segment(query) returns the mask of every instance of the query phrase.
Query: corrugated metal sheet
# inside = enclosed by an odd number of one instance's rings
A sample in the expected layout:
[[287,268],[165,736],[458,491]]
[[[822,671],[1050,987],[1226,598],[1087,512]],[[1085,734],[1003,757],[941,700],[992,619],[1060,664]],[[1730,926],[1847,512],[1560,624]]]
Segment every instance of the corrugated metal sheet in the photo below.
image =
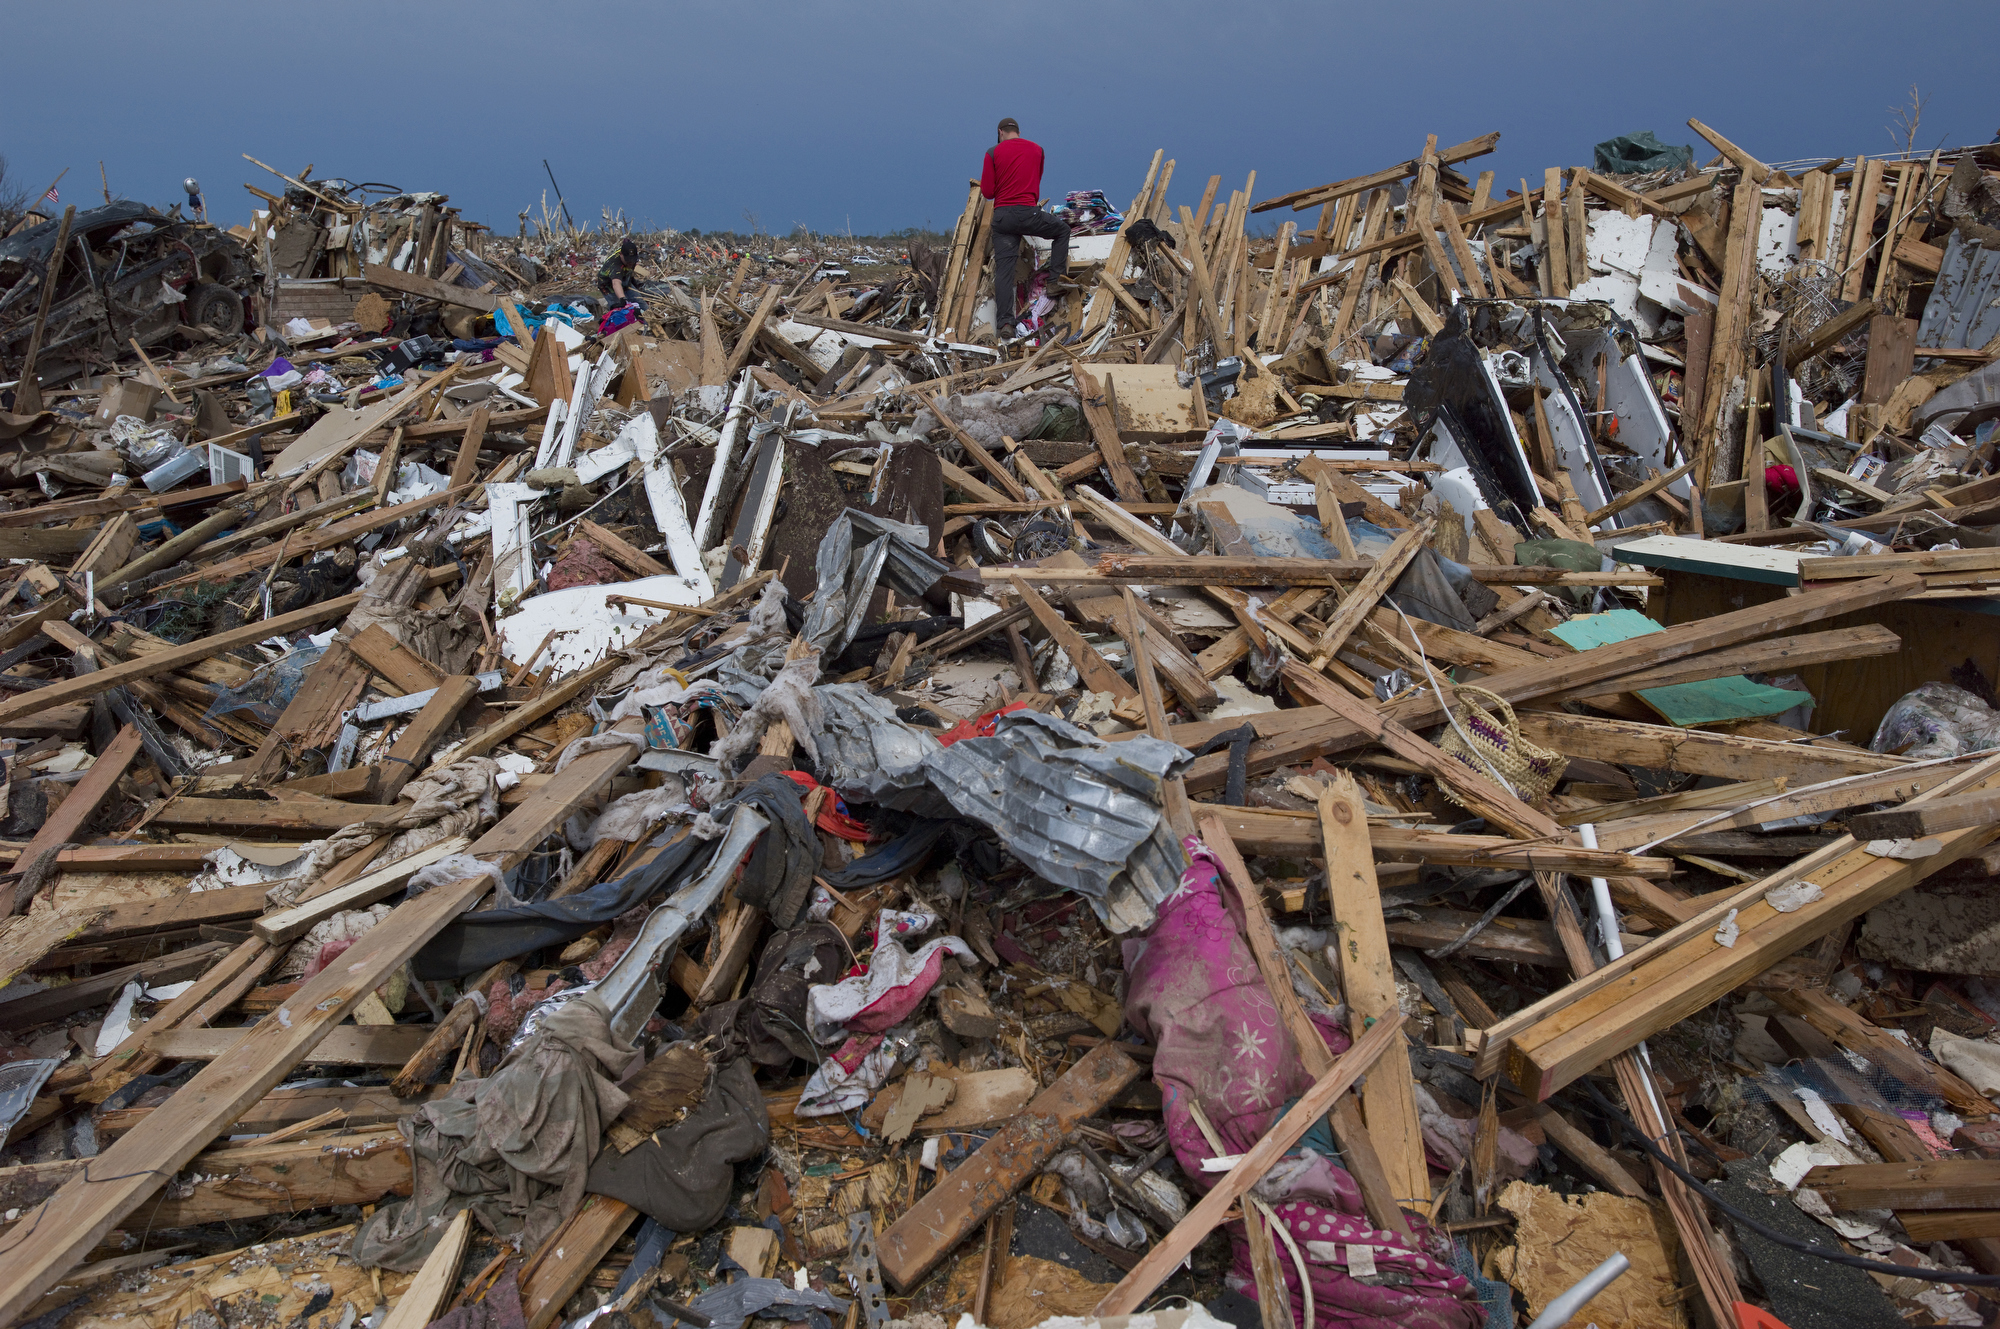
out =
[[1961,232],[1954,231],[1949,239],[1933,292],[1926,305],[1917,336],[1917,347],[1978,349],[2000,333],[2000,251],[1989,250],[1978,241],[1966,241]]

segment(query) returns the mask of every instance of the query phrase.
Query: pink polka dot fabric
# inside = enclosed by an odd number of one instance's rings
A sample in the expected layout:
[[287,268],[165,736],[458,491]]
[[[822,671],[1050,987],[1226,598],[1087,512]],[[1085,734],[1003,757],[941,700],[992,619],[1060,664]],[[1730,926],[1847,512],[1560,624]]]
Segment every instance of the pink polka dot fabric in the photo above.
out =
[[[1167,1134],[1184,1173],[1205,1185],[1201,1162],[1213,1153],[1192,1117],[1189,1104],[1197,1102],[1229,1152],[1247,1151],[1311,1082],[1245,942],[1233,899],[1224,897],[1215,858],[1192,836],[1185,843],[1191,861],[1177,892],[1161,906],[1154,929],[1142,940],[1126,943],[1127,1019],[1157,1048],[1153,1075],[1163,1094]],[[1281,1197],[1261,1191],[1305,1258],[1314,1296],[1317,1325],[1379,1329],[1478,1329],[1484,1319],[1468,1281],[1451,1270],[1449,1240],[1411,1219],[1417,1242],[1370,1227],[1357,1183],[1331,1160],[1317,1157],[1288,1177]],[[1229,1282],[1249,1297],[1256,1295],[1241,1223],[1230,1229],[1235,1258]],[[1291,1256],[1279,1241],[1279,1261],[1291,1298],[1294,1323],[1304,1321],[1304,1295]],[[1349,1246],[1371,1247],[1376,1274],[1360,1279],[1348,1271]],[[1352,1044],[1347,1032],[1315,1016],[1336,1054]]]

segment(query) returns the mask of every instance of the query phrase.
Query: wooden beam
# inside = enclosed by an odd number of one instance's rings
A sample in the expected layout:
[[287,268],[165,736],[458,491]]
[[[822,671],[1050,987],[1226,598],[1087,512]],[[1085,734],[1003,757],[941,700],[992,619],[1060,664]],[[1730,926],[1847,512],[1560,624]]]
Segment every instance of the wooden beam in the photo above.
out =
[[1076,666],[1085,687],[1094,692],[1108,692],[1122,700],[1135,700],[1139,696],[1136,688],[1108,664],[1045,599],[1017,573],[1012,579],[1016,592],[1029,608],[1044,631],[1054,640]]
[[[346,615],[361,602],[358,592],[199,639],[184,646],[145,655],[0,701],[0,723],[27,718],[49,707],[92,697],[132,680],[156,677],[272,635],[283,635]],[[456,567],[431,570],[431,585],[457,578]]]
[[415,776],[433,748],[456,721],[459,713],[480,689],[478,679],[470,675],[456,675],[445,680],[397,739],[390,752],[378,760],[386,767],[378,775],[376,801],[383,804],[393,804],[405,785]]
[[[430,1033],[429,1026],[396,1024],[392,1025],[341,1025],[328,1032],[304,1058],[305,1064],[354,1066],[401,1066]],[[164,1060],[216,1061],[227,1056],[251,1034],[243,1029],[182,1027],[146,1037],[144,1049]]]
[[384,265],[365,264],[364,279],[370,284],[389,290],[471,309],[484,313],[492,313],[498,306],[498,297],[411,272],[400,271]]
[[1785,366],[1790,369],[1824,352],[1858,331],[1881,312],[1872,300],[1862,300],[1823,321],[1797,339],[1786,342]]
[[[1274,197],[1251,207],[1248,211],[1255,213],[1286,207],[1298,211],[1391,184],[1417,173],[1421,163],[1418,159],[1412,159],[1382,170],[1317,187]],[[1447,166],[1492,153],[1497,147],[1501,132],[1494,132],[1436,151],[1435,156],[1439,166]]]
[[1907,762],[1849,747],[1822,747],[1598,717],[1573,715],[1557,710],[1521,710],[1518,714],[1524,738],[1567,754],[1616,763],[1742,780],[1781,776],[1810,783],[1846,775],[1895,771]]
[[1812,664],[1897,654],[1902,646],[1901,639],[1884,627],[1872,625],[1773,639],[1730,648],[1628,675],[1612,684],[1598,684],[1561,696],[1557,700],[1601,698],[1650,688],[1750,673],[1783,673]]
[[[1055,1155],[1079,1122],[1100,1113],[1142,1070],[1115,1042],[1105,1042],[1088,1052],[965,1162],[945,1175],[881,1235],[878,1249],[882,1274],[893,1287],[905,1292],[915,1287],[951,1250],[972,1233]],[[1328,1083],[1338,1084],[1311,1115],[1315,1117],[1355,1078],[1334,1076]]]
[[[1389,1022],[1399,1014],[1398,992],[1374,866],[1364,804],[1352,777],[1341,770],[1319,795],[1318,812],[1326,865],[1329,910],[1339,937],[1341,990],[1354,1022],[1364,1026]],[[1430,1190],[1407,1050],[1400,1040],[1381,1054],[1377,1072],[1369,1075],[1362,1091],[1363,1113],[1394,1194],[1422,1213],[1429,1213]]]
[[1924,804],[1858,814],[1848,820],[1848,831],[1858,840],[1881,839],[1920,839],[1931,835],[2000,821],[2000,790],[1972,792]]

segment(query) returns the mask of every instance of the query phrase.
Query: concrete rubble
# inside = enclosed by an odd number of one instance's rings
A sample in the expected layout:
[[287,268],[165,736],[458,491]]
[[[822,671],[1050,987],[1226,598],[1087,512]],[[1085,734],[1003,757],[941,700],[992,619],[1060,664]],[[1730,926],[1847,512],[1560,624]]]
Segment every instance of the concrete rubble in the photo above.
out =
[[1690,149],[1634,134],[1512,189],[1479,167],[1497,132],[1329,184],[1182,181],[1158,152],[1132,201],[1071,192],[1068,285],[1024,284],[1018,328],[993,328],[991,208],[974,188],[950,237],[709,237],[549,212],[484,226],[444,196],[272,169],[244,227],[124,201],[20,220],[0,255],[0,1322],[49,1328],[300,1329],[958,1325],[1525,1326],[1613,1255],[1631,1266],[1573,1321],[1625,1326],[1992,1323],[2000,1296],[2000,315],[2000,146],[1772,164],[1694,120]]

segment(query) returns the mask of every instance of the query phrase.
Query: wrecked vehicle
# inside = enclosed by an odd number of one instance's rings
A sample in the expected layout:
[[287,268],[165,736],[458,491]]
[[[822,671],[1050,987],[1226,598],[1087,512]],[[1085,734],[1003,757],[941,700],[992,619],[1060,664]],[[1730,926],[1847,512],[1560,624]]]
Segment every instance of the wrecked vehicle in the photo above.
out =
[[[118,361],[135,339],[142,347],[164,343],[178,330],[204,325],[228,336],[249,330],[247,301],[255,280],[251,257],[237,239],[209,225],[172,217],[141,203],[121,201],[77,213],[72,221],[37,364],[43,382],[60,382]],[[0,357],[18,360],[26,351],[61,222],[52,219],[0,241]]]

